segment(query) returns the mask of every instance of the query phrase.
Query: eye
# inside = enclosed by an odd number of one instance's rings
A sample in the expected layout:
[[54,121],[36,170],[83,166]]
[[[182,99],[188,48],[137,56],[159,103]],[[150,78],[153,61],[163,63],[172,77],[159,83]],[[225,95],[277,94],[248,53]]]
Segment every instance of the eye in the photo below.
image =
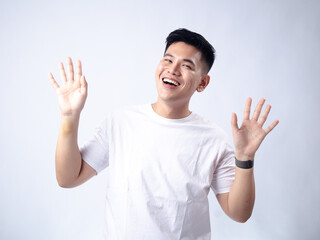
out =
[[169,63],[173,63],[171,62],[173,61],[167,58],[165,58],[164,61]]
[[192,70],[192,67],[190,65],[184,64],[182,66],[187,68],[191,70]]

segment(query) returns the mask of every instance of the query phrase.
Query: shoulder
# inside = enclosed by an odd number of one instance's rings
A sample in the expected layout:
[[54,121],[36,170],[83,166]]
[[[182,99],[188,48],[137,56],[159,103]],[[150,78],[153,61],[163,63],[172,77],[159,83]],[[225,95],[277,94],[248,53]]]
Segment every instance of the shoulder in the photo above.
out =
[[194,122],[194,124],[198,126],[201,129],[208,135],[213,137],[218,138],[221,140],[228,141],[228,135],[224,129],[223,129],[219,126],[213,121],[207,119],[195,113],[193,113],[194,117],[193,116]]
[[148,105],[146,104],[144,105],[135,105],[127,106],[115,109],[111,111],[100,120],[100,122],[99,126],[106,126],[112,124],[116,124],[116,125],[133,120],[133,121],[138,118],[147,115]]

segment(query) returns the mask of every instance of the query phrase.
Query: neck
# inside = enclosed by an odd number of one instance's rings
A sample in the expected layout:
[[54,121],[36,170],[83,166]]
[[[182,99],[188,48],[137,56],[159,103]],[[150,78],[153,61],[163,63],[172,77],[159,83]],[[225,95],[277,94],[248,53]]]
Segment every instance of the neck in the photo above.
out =
[[190,109],[189,111],[188,103],[183,105],[175,104],[171,104],[165,103],[161,101],[158,100],[157,102],[152,104],[152,107],[155,112],[159,115],[165,118],[172,119],[179,119],[184,118],[190,115],[191,113]]

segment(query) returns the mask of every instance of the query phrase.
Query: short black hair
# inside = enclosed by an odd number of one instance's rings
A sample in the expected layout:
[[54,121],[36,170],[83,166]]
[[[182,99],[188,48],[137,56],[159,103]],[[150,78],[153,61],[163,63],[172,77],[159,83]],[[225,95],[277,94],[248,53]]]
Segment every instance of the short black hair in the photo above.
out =
[[187,44],[191,45],[198,49],[201,53],[201,59],[205,64],[207,68],[206,71],[209,72],[214,62],[215,58],[215,50],[213,46],[201,35],[184,28],[180,28],[170,33],[166,39],[166,45],[165,52],[166,52],[170,45],[177,42],[183,42]]

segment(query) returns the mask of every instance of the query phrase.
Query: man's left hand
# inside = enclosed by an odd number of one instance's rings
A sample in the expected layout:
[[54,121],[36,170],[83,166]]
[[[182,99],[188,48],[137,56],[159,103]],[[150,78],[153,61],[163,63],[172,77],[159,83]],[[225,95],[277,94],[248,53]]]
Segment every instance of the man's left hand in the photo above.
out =
[[252,100],[251,98],[248,98],[245,106],[242,125],[238,127],[237,119],[237,115],[233,112],[231,123],[232,129],[232,133],[235,147],[236,155],[236,159],[243,161],[250,160],[254,160],[254,156],[260,145],[268,133],[275,128],[275,127],[280,121],[276,120],[271,124],[267,128],[263,129],[263,126],[267,118],[271,108],[268,104],[265,110],[260,117],[260,115],[262,108],[266,100],[262,98],[257,105],[253,114],[252,118],[250,120],[250,112]]

